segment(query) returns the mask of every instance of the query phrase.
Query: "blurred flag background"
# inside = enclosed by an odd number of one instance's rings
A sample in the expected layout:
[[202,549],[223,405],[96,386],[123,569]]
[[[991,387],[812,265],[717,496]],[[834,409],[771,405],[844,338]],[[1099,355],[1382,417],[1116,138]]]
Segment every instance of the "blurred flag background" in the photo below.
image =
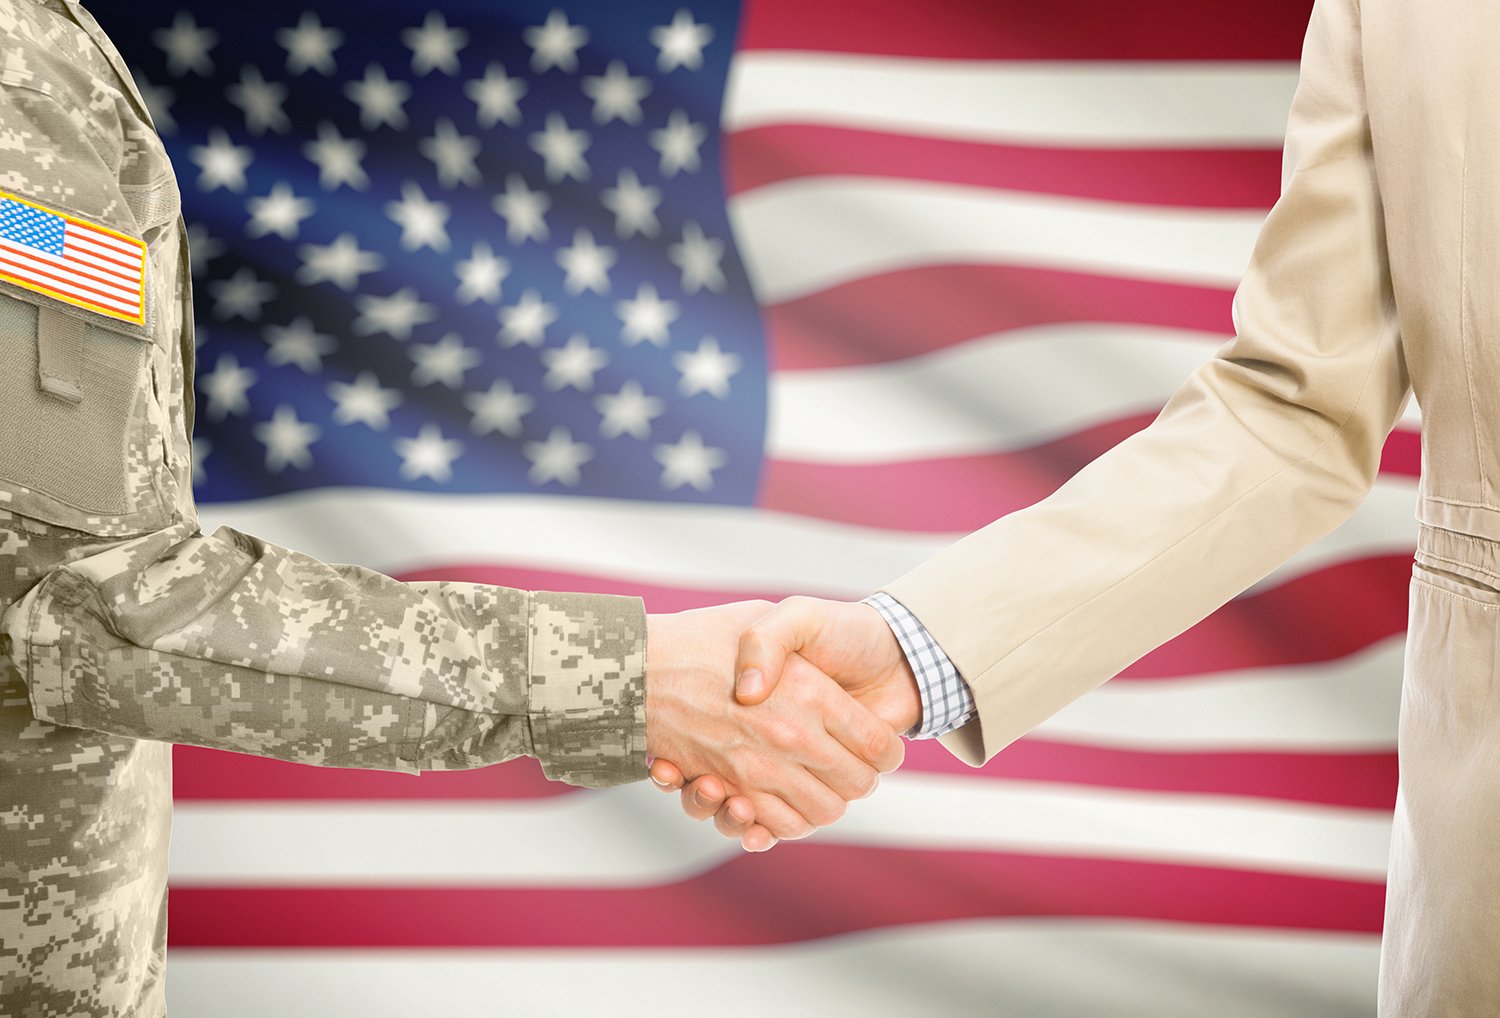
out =
[[[198,339],[197,487],[206,527],[223,522],[334,561],[357,561],[397,575],[642,594],[653,611],[797,592],[858,598],[970,529],[1044,496],[1082,464],[1147,423],[1180,381],[1231,334],[1231,294],[1279,185],[1280,149],[1310,0],[855,3],[851,0],[367,3],[146,3],[97,10],[134,71],[172,155],[192,233]],[[1347,526],[977,771],[930,744],[910,745],[907,767],[839,826],[757,858],[680,819],[674,802],[643,785],[597,793],[545,784],[532,762],[417,777],[297,767],[207,751],[178,750],[170,932],[172,1009],[182,1015],[712,1014],[1353,1015],[1373,1012],[1418,451],[1415,410],[1390,440],[1377,489]]]

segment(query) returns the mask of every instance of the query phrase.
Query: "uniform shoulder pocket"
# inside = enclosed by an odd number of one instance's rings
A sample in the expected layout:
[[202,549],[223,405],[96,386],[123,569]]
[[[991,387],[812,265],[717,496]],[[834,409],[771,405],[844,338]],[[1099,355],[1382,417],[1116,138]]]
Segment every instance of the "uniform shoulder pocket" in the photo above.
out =
[[169,522],[171,508],[163,492],[165,467],[149,340],[125,323],[80,311],[44,297],[0,292],[0,338],[7,370],[0,375],[0,505],[23,516],[102,536],[122,536],[158,529]]

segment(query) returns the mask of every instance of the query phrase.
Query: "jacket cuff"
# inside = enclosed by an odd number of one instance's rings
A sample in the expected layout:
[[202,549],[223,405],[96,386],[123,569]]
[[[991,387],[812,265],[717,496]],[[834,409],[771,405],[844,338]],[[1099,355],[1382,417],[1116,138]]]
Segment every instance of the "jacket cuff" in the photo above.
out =
[[645,714],[645,614],[641,599],[620,596],[536,592],[530,596],[530,635],[528,709],[534,750],[548,779],[579,785],[601,787],[639,780],[647,774]]

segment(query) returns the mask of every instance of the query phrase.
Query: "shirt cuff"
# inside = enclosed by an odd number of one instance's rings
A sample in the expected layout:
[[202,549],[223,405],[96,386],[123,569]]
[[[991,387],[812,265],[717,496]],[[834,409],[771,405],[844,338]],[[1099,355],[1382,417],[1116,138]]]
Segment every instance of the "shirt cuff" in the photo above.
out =
[[897,639],[916,678],[923,715],[917,726],[906,734],[912,739],[932,739],[946,734],[970,722],[978,713],[971,690],[949,658],[921,623],[905,606],[885,592],[878,592],[864,600],[880,613]]

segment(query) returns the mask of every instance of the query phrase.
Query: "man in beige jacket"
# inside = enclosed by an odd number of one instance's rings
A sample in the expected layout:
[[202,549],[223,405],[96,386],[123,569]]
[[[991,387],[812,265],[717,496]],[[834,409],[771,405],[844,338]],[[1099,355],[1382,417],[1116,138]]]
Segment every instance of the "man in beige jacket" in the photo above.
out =
[[[1047,500],[977,532],[885,588],[958,672],[978,714],[944,741],[969,763],[980,764],[1048,716],[1202,618],[1347,518],[1374,482],[1382,445],[1414,387],[1423,412],[1423,470],[1399,747],[1401,761],[1381,966],[1380,1011],[1387,1015],[1500,1014],[1500,462],[1500,71],[1492,46],[1500,34],[1500,7],[1449,0],[1316,0],[1287,133],[1282,197],[1266,221],[1233,307],[1237,337],[1191,377],[1150,427],[1101,457]],[[901,647],[873,607],[797,599],[754,628],[741,645],[741,698],[764,694],[789,650],[799,650],[866,696],[897,727],[913,724],[940,678],[914,680]],[[721,815],[721,830],[759,839],[765,833]]]

